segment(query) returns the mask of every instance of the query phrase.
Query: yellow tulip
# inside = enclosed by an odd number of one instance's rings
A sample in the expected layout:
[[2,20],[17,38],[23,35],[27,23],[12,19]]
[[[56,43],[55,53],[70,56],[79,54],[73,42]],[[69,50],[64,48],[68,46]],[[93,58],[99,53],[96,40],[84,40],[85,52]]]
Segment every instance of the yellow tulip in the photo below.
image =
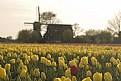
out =
[[120,73],[121,73],[121,61],[117,66]]
[[28,55],[26,53],[22,53],[23,58],[25,58],[26,59]]
[[112,61],[116,58],[112,57],[110,58],[110,62],[114,62]]
[[26,76],[26,72],[28,72],[26,70],[22,70],[20,73],[20,77],[23,78],[27,77]]
[[120,59],[117,59],[117,62],[120,63]]
[[29,64],[29,60],[25,59],[24,63],[25,65]]
[[51,61],[49,60],[47,60],[46,64],[47,66],[51,66]]
[[63,81],[59,78],[55,78],[54,81]]
[[44,61],[45,57],[41,57],[40,62],[43,63],[44,63]]
[[39,77],[40,76],[40,72],[38,68],[35,68],[33,73],[35,77]]
[[28,57],[27,55],[26,59],[29,61],[31,60],[29,55]]
[[75,58],[78,60],[81,58],[78,56]]
[[10,62],[10,63],[15,64],[15,59],[11,59]]
[[61,80],[64,81],[66,77],[64,75],[63,77],[62,75]]
[[75,57],[73,60],[75,60],[76,63],[79,63],[79,59],[78,61]]
[[65,80],[63,81],[71,81],[71,79],[69,78],[65,78]]
[[33,61],[38,61],[39,59],[38,55],[32,55],[32,57],[31,57]]
[[93,81],[89,78],[91,77],[86,77],[88,78],[85,78],[81,81]]
[[88,57],[84,56],[86,57],[82,57],[81,60],[81,61],[83,65],[87,65],[88,63]]
[[27,66],[26,65],[22,65],[22,70],[24,70],[28,71]]
[[10,64],[6,64],[4,68],[8,71],[10,71],[11,64],[10,66]]
[[51,66],[56,67],[56,62],[52,61]]
[[72,81],[77,81],[76,77],[74,76],[72,76]]
[[64,69],[67,69],[68,67],[68,65],[66,63],[64,66]]
[[56,71],[57,71],[56,67],[53,67],[53,70]]
[[58,61],[61,60],[65,61],[64,60],[64,57],[58,57]]
[[51,59],[51,55],[49,53],[47,56],[48,59]]
[[23,68],[21,67],[24,65],[22,59],[20,63],[19,62],[19,67]]
[[111,63],[112,61],[113,65],[117,65],[118,63],[118,62],[115,58],[111,58]]
[[6,77],[6,70],[4,68],[0,67],[0,79],[5,79]]
[[41,63],[46,64],[47,63],[48,59],[44,57],[41,57]]
[[32,81],[30,75],[28,73],[26,76],[26,81]]
[[80,69],[81,68],[85,67],[84,66],[81,61],[79,64]]
[[63,60],[59,60],[59,65],[60,67],[64,67],[65,64]]
[[87,70],[91,67],[89,65],[85,65],[85,67]]
[[96,72],[93,76],[93,81],[102,81],[102,73],[100,73]]
[[9,53],[8,52],[7,57],[11,57],[11,53]]
[[98,62],[97,61],[96,68],[101,69],[102,69],[102,65]]
[[69,67],[65,72],[65,76],[67,77],[71,77],[71,72]]
[[74,61],[76,60],[72,60],[70,61],[69,62],[70,66],[77,66],[76,62]]
[[91,57],[93,55],[90,53],[88,53],[88,57]]
[[41,72],[41,78],[42,80],[46,80],[46,76],[44,72]]
[[49,59],[52,61],[54,61],[54,58]]
[[17,58],[16,62],[20,62],[23,61],[19,58]]
[[16,52],[15,54],[14,52],[11,57],[12,57],[16,58],[17,56]]
[[97,59],[95,57],[91,57],[91,61],[93,66],[95,66],[97,63]]
[[73,57],[76,57],[76,54],[73,54]]
[[92,75],[92,73],[89,69],[86,73],[87,78],[88,77],[91,77]]
[[113,64],[109,63],[109,67],[112,67],[112,65]]
[[106,68],[109,68],[109,63],[105,63]]
[[107,81],[112,81],[112,75],[108,72],[107,71],[104,75],[104,80]]
[[3,56],[1,54],[0,56],[0,60],[3,60]]

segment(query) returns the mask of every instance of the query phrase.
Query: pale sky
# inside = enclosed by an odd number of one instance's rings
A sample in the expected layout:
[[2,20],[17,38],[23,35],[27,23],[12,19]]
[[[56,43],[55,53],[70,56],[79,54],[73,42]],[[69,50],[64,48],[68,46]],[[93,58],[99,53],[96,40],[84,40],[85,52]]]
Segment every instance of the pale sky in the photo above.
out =
[[11,36],[14,38],[16,38],[19,31],[23,29],[32,29],[32,25],[24,25],[24,22],[33,22],[37,20],[37,13],[36,15],[37,10],[38,9],[36,9],[39,4],[40,8],[40,11],[41,13],[45,11],[51,11],[57,14],[57,18],[59,18],[62,22],[64,24],[71,24],[78,23],[81,28],[85,30],[92,29],[105,29],[107,24],[107,21],[115,16],[115,14],[119,12],[121,9],[121,0],[0,0],[0,37],[4,37]]

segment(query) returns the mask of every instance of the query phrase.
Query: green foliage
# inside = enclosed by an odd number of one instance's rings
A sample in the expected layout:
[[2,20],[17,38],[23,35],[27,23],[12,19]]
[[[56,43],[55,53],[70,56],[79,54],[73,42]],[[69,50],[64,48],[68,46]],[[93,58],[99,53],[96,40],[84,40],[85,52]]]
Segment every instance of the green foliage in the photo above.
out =
[[87,30],[85,34],[87,35],[85,36],[93,36],[97,34],[98,34],[98,30],[88,29],[90,30]]
[[17,42],[28,43],[30,42],[30,38],[31,36],[30,35],[32,30],[23,30],[19,31],[17,40],[19,41]]
[[32,32],[30,36],[32,37],[30,38],[32,43],[36,43],[39,42],[40,38],[41,40],[41,36],[40,32],[36,31],[32,31]]
[[17,37],[18,42],[25,43],[35,43],[39,42],[42,37],[41,36],[40,32],[36,31],[28,30],[21,30],[20,32],[19,30],[18,39]]
[[[80,36],[78,37],[78,41],[82,42],[83,43],[111,43],[115,40],[112,39],[114,38],[111,34],[111,33],[106,30],[96,30],[88,29],[90,30],[86,31],[86,35],[82,36]],[[79,41],[79,39],[80,39],[80,40]]]
[[111,33],[104,30],[103,32],[103,30],[99,32],[100,33],[96,35],[96,41],[97,39],[96,43],[111,43],[113,41],[113,37],[112,37]]
[[73,32],[70,30],[65,30],[63,33],[63,39],[66,43],[67,42],[73,39]]
[[0,38],[0,43],[8,43],[15,42],[12,38],[12,36],[9,36],[5,38],[1,37]]

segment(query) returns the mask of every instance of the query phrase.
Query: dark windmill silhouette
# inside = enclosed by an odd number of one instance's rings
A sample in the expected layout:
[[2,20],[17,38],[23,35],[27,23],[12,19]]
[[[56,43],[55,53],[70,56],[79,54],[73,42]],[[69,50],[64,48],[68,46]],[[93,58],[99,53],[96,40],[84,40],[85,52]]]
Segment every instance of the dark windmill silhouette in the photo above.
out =
[[24,22],[24,24],[32,24],[33,26],[33,30],[36,31],[40,32],[41,31],[41,27],[40,18],[40,10],[38,5],[38,21],[36,21],[33,23],[28,22]]
[[[63,42],[64,42],[64,38],[63,35],[65,31],[70,30],[73,34],[72,25],[68,24],[44,24],[40,22],[40,10],[38,5],[38,21],[33,22],[35,23],[26,22],[23,24],[32,24],[33,26],[33,31],[37,31],[41,36],[39,37],[41,38],[40,42],[44,42],[42,41],[47,42],[54,42],[52,43],[60,42],[58,43]],[[42,25],[46,25],[47,26],[47,30],[43,37],[42,36],[40,32],[43,31],[41,29]],[[73,36],[72,37],[73,39]]]
[[[37,39],[35,35],[33,36],[32,34],[32,40],[31,41],[36,43],[37,42],[42,42],[41,27],[40,18],[40,10],[38,5],[38,21],[36,21],[32,23],[28,22],[24,22],[24,24],[32,24],[33,26],[33,31],[31,32],[36,32],[37,37]],[[39,39],[38,37],[39,35]]]

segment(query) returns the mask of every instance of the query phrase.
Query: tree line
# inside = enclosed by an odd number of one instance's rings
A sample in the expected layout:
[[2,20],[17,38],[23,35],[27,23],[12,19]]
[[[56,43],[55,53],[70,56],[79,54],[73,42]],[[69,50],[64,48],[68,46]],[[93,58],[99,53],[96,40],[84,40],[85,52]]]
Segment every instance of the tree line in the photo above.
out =
[[[72,28],[73,28],[73,36],[72,43],[92,43],[96,44],[101,43],[99,44],[108,43],[121,43],[120,40],[121,42],[121,30],[120,32],[121,24],[121,12],[120,12],[112,19],[108,20],[107,27],[105,30],[98,30],[90,29],[85,32],[84,35],[77,35],[81,32],[83,32],[83,28],[82,30],[80,26],[79,28],[79,24],[75,23]],[[24,30],[20,30],[18,33],[18,35],[17,39],[13,40],[13,39],[9,37],[10,38],[0,38],[0,42],[14,42],[29,43],[40,43],[44,41],[41,41],[42,36],[39,34],[38,33],[38,32],[32,30],[28,30],[22,29]],[[44,24],[56,24],[61,23],[61,20],[57,18],[56,14],[50,11],[48,12],[43,12],[40,17],[41,17],[41,21],[40,22]],[[65,39],[68,38],[69,38],[70,34],[67,32],[63,33],[65,34]],[[42,30],[45,31],[46,29],[46,27],[43,27]]]

